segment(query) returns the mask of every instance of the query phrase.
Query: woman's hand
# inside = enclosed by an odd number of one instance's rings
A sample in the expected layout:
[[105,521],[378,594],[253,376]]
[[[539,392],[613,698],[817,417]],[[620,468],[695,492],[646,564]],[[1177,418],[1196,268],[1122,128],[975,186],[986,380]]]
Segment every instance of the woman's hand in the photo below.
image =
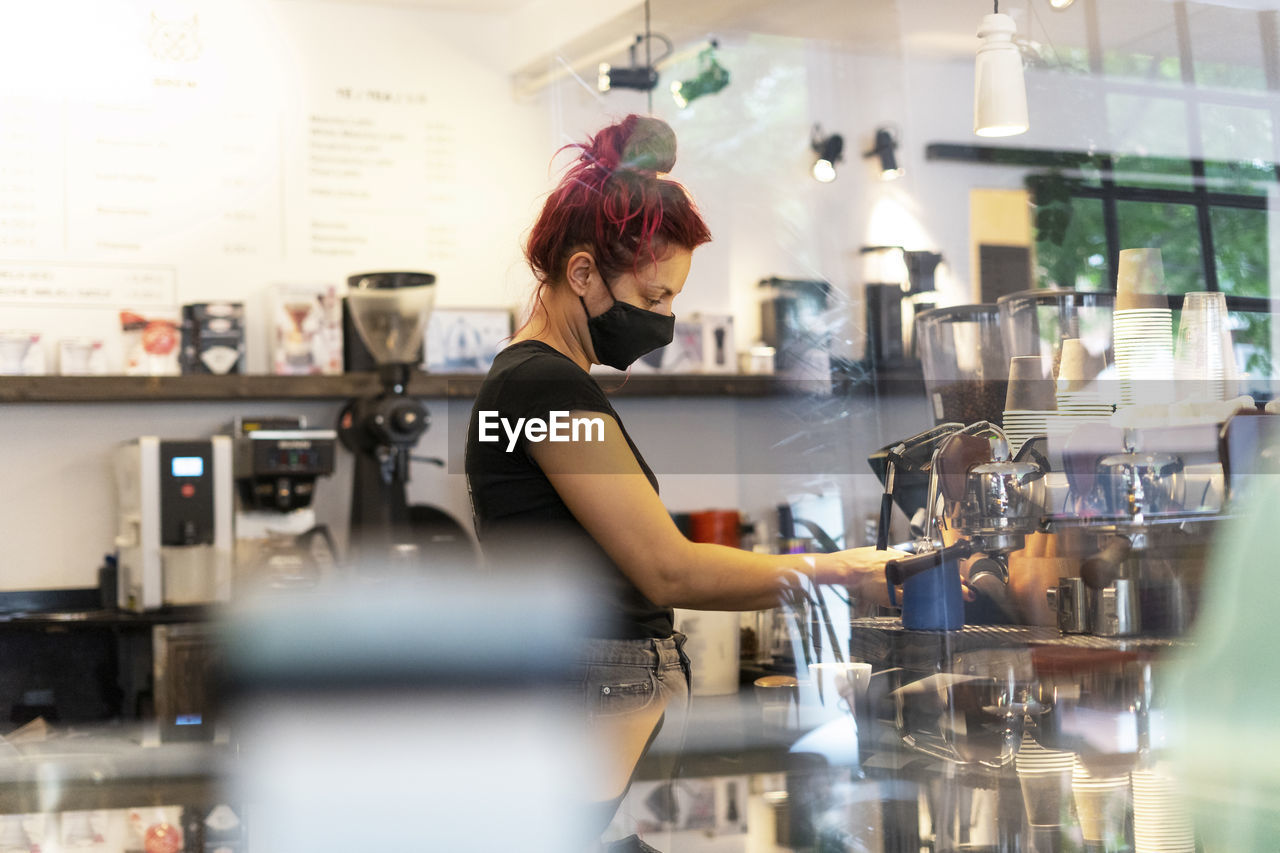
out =
[[814,579],[817,583],[846,585],[854,597],[888,606],[889,602],[884,566],[891,560],[909,557],[909,553],[893,549],[878,550],[870,546],[821,555],[815,567]]

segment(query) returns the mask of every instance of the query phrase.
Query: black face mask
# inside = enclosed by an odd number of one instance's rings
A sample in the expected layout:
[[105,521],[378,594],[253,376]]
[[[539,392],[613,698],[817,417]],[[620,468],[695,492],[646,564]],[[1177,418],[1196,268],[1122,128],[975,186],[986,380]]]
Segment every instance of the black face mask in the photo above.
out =
[[642,356],[671,343],[674,335],[674,316],[656,313],[615,299],[613,305],[601,315],[592,318],[580,296],[588,321],[589,334],[597,358],[601,363],[623,371]]

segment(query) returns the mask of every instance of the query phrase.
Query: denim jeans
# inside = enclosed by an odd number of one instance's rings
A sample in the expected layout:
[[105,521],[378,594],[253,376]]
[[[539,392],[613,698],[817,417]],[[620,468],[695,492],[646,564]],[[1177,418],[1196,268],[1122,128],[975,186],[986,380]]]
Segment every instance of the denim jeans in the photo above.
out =
[[[672,768],[683,739],[690,693],[690,662],[683,650],[685,635],[677,633],[668,638],[639,640],[591,639],[584,642],[571,668],[570,695],[576,707],[580,709],[590,730],[626,731],[631,726],[625,752],[628,762],[622,771],[627,776],[620,796],[616,791],[601,792],[589,818],[590,830],[596,837],[607,827],[633,778],[636,766],[652,744],[668,711],[677,716],[678,721],[672,732],[676,747],[670,756]],[[643,748],[637,747],[636,734],[644,740]],[[634,762],[629,761],[630,756],[637,751]]]
[[591,639],[586,641],[571,669],[572,686],[589,721],[621,715],[638,714],[652,709],[655,703],[665,709],[673,699],[681,698],[686,706],[689,698],[690,662],[683,650],[686,637],[677,633],[665,639]]

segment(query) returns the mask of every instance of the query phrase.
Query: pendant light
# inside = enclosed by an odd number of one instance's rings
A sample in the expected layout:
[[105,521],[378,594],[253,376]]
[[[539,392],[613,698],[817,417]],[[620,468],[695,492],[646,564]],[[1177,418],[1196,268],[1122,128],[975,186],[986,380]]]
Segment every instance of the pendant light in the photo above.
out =
[[1013,39],[1016,29],[1015,23],[1009,15],[998,13],[998,1],[995,6],[996,12],[983,17],[978,33],[982,41],[977,53],[975,73],[974,131],[978,136],[991,137],[1010,136],[1026,132],[1029,126],[1026,93],[1021,54]]

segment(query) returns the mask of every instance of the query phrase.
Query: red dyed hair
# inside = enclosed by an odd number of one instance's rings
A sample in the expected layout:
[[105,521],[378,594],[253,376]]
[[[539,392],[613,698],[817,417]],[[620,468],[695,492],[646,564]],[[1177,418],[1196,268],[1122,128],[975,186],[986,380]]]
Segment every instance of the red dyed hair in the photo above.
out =
[[656,262],[667,246],[676,246],[691,250],[711,239],[710,232],[687,190],[680,183],[657,176],[671,170],[675,163],[676,139],[671,127],[659,119],[633,114],[602,130],[584,144],[573,143],[559,150],[576,149],[580,153],[546,200],[525,246],[525,256],[541,287],[564,276],[568,259],[575,251],[590,250],[605,281],[629,269],[635,271],[648,262]]

